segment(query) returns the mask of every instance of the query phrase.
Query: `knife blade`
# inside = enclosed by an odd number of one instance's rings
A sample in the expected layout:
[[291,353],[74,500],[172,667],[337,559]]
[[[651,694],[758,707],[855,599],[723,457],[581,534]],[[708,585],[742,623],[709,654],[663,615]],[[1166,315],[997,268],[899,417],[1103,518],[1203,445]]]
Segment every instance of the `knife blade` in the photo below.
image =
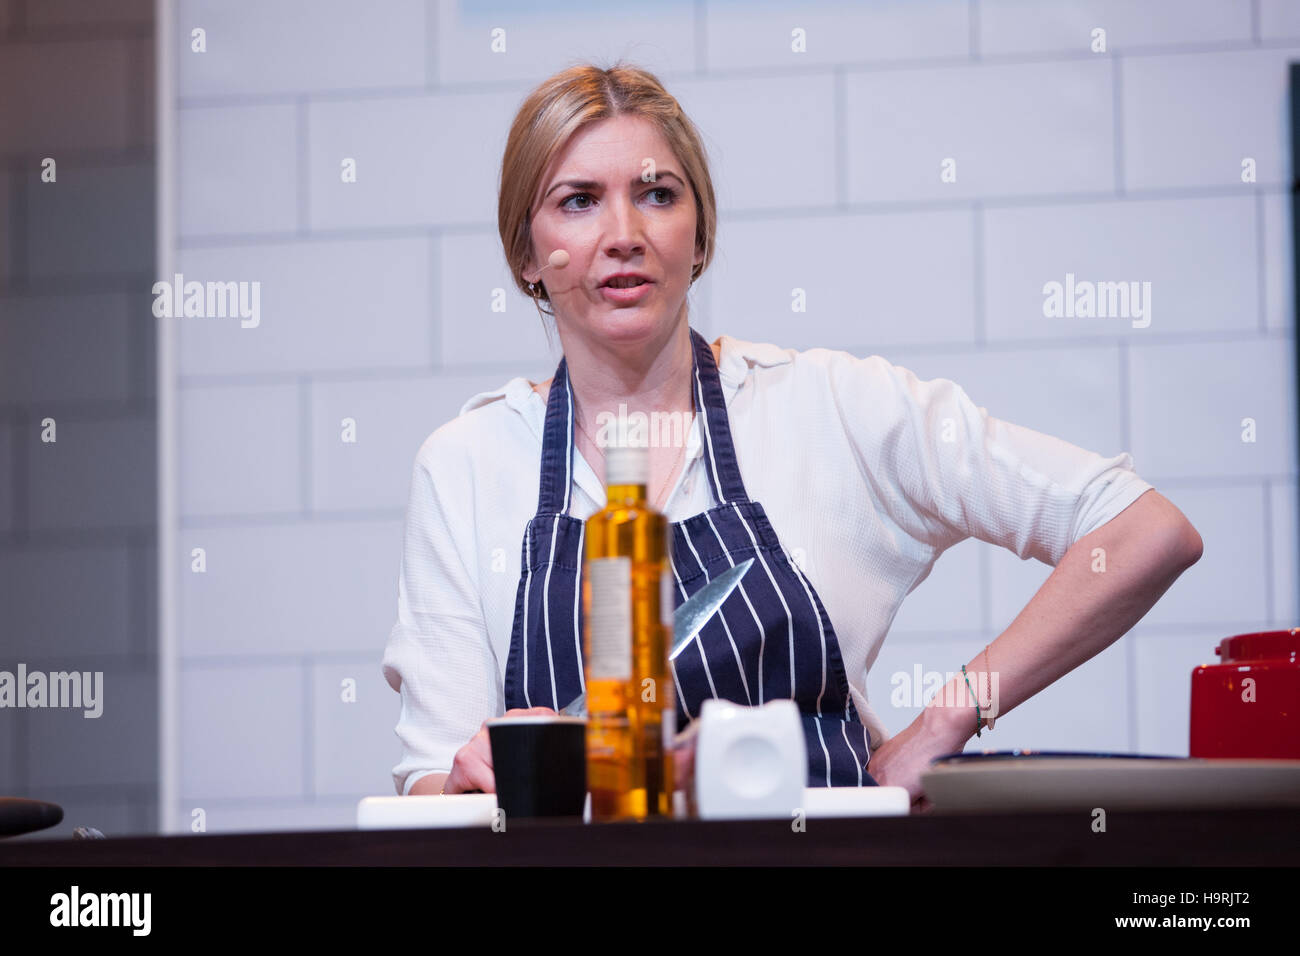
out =
[[[730,595],[755,559],[750,558],[730,568],[710,581],[675,610],[673,620],[674,640],[668,657],[670,661],[674,661],[694,639]],[[564,715],[575,716],[585,712],[585,692],[572,701],[560,712]]]

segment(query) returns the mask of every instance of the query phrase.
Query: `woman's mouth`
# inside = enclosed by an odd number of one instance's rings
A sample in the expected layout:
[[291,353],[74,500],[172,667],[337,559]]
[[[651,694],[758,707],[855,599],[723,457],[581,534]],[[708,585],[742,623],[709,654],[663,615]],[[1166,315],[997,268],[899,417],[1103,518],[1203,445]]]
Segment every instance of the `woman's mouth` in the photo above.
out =
[[614,304],[623,305],[635,304],[643,299],[649,292],[653,283],[648,280],[631,277],[618,277],[610,280],[599,288],[605,300]]

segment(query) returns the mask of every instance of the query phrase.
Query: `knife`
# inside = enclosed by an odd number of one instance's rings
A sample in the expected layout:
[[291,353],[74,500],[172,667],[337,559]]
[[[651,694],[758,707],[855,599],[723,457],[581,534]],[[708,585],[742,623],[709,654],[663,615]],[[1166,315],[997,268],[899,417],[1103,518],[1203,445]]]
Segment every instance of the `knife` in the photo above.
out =
[[[674,641],[668,657],[669,661],[674,661],[694,639],[730,595],[755,559],[750,558],[740,564],[730,568],[710,581],[675,610],[673,618]],[[561,715],[576,716],[585,713],[585,692],[562,709]]]

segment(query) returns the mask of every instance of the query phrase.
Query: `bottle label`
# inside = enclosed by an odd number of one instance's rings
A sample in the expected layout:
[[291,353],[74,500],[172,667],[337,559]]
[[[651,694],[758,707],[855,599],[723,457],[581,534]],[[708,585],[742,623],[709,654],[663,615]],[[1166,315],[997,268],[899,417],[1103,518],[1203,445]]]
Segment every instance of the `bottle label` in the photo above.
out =
[[632,676],[632,639],[631,594],[632,560],[628,557],[589,559],[586,569],[591,585],[591,606],[587,616],[588,644],[587,677],[596,680],[630,680]]

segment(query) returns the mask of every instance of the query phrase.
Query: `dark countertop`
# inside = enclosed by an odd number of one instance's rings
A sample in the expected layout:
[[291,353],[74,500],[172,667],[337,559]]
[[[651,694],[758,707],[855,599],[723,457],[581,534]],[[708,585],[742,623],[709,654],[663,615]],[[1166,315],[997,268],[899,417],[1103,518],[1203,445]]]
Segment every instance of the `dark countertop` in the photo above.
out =
[[1294,866],[1300,863],[1300,809],[1113,811],[1107,815],[1106,832],[1094,832],[1090,813],[925,814],[902,817],[808,819],[805,832],[794,832],[790,821],[677,821],[589,825],[564,821],[510,822],[504,833],[482,828],[231,833],[0,842],[0,866],[46,866],[501,865],[795,865]]

